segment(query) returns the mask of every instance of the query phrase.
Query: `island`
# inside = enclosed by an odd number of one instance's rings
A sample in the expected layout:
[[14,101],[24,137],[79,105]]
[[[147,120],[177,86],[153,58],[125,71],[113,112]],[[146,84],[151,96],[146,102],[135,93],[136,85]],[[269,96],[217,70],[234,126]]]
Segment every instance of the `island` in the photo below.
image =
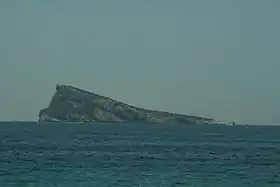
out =
[[39,122],[67,122],[90,123],[102,122],[109,123],[139,122],[148,123],[172,123],[195,124],[216,124],[220,123],[220,122],[210,118],[193,116],[160,111],[146,109],[133,106],[113,99],[108,97],[103,96],[90,92],[86,90],[80,89],[70,85],[57,85],[55,94],[53,95],[48,107],[40,110],[39,115]]

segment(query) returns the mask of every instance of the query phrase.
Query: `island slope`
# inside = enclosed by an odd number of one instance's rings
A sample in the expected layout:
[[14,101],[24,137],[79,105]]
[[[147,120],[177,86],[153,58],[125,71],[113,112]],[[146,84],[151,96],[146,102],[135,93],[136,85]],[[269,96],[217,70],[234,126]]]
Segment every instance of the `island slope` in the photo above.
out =
[[114,122],[112,123],[121,122],[158,122],[162,123],[167,122],[167,123],[171,122],[189,124],[215,124],[220,123],[213,119],[172,113],[145,109],[132,106],[115,100],[108,97],[106,97],[84,90],[68,85],[56,85],[56,93],[52,96],[52,100],[47,108],[40,110],[39,115],[39,122],[83,122],[87,123],[98,122]]

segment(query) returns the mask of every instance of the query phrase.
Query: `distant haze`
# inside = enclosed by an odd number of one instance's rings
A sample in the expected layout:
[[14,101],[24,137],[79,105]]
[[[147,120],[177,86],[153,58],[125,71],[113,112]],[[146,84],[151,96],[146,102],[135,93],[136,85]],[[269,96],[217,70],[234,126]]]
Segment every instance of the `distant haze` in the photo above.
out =
[[44,1],[32,0],[13,1],[9,0],[1,0],[0,5],[0,120],[37,120],[38,111],[48,105],[55,90],[56,84],[69,84],[137,106],[142,107],[180,113],[211,117],[216,119],[229,121],[234,120],[240,123],[261,124],[280,124],[280,23],[280,1],[274,0],[210,0],[135,0],[48,0]]

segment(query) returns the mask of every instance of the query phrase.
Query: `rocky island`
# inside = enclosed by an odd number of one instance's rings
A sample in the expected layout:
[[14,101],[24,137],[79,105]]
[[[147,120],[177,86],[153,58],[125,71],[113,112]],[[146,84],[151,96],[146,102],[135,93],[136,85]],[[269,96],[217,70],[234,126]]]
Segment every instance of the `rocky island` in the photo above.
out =
[[108,97],[103,96],[84,90],[68,85],[57,85],[55,94],[52,96],[52,100],[47,108],[40,110],[39,115],[39,122],[81,122],[85,123],[102,122],[110,123],[131,122],[138,122],[167,123],[171,122],[173,123],[196,124],[215,124],[220,123],[213,119],[201,117],[185,115],[159,111],[151,110],[140,108],[117,101]]

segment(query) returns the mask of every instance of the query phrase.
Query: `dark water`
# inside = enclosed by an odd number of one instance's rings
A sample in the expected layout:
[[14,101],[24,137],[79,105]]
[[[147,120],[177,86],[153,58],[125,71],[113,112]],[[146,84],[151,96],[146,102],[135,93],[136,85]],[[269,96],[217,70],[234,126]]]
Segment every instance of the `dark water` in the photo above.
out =
[[154,186],[161,187],[167,186],[196,187],[280,187],[280,127],[273,126],[245,127],[197,126],[163,125],[139,124],[106,125],[102,124],[91,125],[69,124],[56,124],[48,125],[32,123],[13,124],[1,123],[0,128],[0,187],[43,187],[47,186],[64,187],[82,187],[133,186],[150,187]]

